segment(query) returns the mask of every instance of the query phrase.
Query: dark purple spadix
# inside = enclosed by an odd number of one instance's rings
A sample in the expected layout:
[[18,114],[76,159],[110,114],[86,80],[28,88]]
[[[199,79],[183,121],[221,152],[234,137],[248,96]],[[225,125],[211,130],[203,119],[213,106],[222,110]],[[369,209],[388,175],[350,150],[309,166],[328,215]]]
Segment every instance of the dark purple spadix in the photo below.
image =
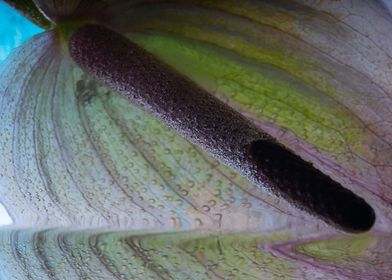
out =
[[336,227],[349,232],[362,232],[370,229],[375,221],[375,212],[365,201],[324,174],[280,144],[239,113],[210,94],[140,47],[126,38],[106,28],[96,25],[89,25],[80,28],[72,34],[69,44],[70,54],[77,63],[100,83],[117,92],[175,130],[184,137],[225,164],[231,167],[256,184],[285,199],[298,208],[318,217]]

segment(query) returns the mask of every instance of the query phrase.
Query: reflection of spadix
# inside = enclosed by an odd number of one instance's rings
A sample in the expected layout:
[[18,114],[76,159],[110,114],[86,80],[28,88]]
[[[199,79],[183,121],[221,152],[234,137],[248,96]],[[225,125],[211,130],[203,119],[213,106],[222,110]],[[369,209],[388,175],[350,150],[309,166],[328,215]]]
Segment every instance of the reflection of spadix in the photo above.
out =
[[375,216],[373,209],[362,199],[325,175],[281,145],[240,114],[169,67],[156,59],[146,51],[115,32],[96,25],[89,25],[76,30],[71,37],[69,45],[71,55],[78,64],[100,82],[119,93],[175,130],[184,137],[255,183],[282,197],[300,209],[304,210],[345,231],[354,232],[366,231],[374,224]]

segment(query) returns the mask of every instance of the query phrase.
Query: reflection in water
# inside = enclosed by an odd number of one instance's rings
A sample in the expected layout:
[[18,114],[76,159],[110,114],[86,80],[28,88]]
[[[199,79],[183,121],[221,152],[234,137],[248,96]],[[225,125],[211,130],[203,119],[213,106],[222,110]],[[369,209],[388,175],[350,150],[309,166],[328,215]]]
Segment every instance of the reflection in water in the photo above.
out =
[[23,230],[9,229],[2,235],[0,257],[2,261],[0,265],[2,271],[5,271],[8,280],[13,275],[25,275],[33,279],[214,279],[316,279],[322,275],[324,279],[387,279],[392,261],[392,248],[391,237],[387,235],[370,234],[350,236],[328,236],[315,241],[311,239],[299,242],[290,241],[289,235],[284,233],[265,234],[247,233],[216,233],[188,232],[156,233],[121,231],[53,229],[41,230],[27,229]]

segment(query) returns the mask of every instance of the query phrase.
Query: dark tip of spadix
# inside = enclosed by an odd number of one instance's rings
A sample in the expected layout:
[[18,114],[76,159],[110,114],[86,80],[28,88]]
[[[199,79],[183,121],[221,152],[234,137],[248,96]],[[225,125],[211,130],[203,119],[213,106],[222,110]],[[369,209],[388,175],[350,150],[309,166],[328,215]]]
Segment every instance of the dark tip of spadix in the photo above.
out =
[[273,190],[299,208],[315,215],[322,219],[326,222],[345,231],[354,233],[367,231],[374,225],[376,217],[373,209],[366,201],[358,196],[315,168],[314,166],[294,154],[283,146],[270,140],[259,140],[252,143],[251,148],[251,153],[256,163],[258,169],[269,182]]

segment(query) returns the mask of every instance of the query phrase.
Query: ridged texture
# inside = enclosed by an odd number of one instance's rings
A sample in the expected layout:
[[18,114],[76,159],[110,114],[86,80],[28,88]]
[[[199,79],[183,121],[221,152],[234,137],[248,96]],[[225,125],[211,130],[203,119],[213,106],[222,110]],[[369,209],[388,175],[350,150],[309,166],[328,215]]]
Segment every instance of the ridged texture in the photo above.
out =
[[[189,279],[193,275],[207,278],[240,279],[391,279],[391,169],[391,60],[390,13],[375,1],[158,1],[82,1],[72,14],[73,18],[92,19],[128,35],[133,40],[251,119],[318,168],[366,199],[374,206],[378,218],[374,229],[366,235],[344,236],[308,217],[300,217],[283,202],[267,196],[231,170],[223,166],[136,108],[94,83],[74,65],[62,48],[55,31],[36,37],[17,51],[0,68],[0,201],[4,203],[20,229],[1,229],[1,279],[155,279]],[[197,258],[188,258],[192,250],[168,251],[166,246],[192,237],[188,230],[197,228],[205,234],[212,230],[243,231],[239,238],[226,239],[220,231],[221,241],[200,238],[189,245]],[[184,230],[183,239],[178,236],[155,243],[149,237],[153,227],[171,236],[177,230]],[[107,226],[112,234],[104,234],[98,243],[94,237],[101,232],[90,228]],[[256,241],[240,241],[250,231],[254,232]],[[133,249],[122,243],[135,235]],[[65,229],[42,231],[40,227],[61,227]],[[165,267],[153,275],[154,263]],[[140,276],[131,276],[133,268],[140,269]],[[121,234],[118,229],[139,231]],[[82,233],[73,227],[92,229]]]
[[[392,87],[390,82],[392,49],[392,39],[389,34],[392,24],[390,14],[377,1],[295,1],[210,1],[172,2],[160,1],[160,4],[139,4],[120,17],[112,16],[116,7],[93,11],[99,14],[98,21],[124,33],[156,56],[175,68],[252,120],[302,157],[312,162],[316,167],[359,194],[364,194],[367,201],[384,209],[381,214],[390,215],[388,210],[392,201],[392,158],[391,97]],[[126,11],[127,2],[116,6]]]
[[[5,204],[16,224],[22,226],[78,226],[87,227],[110,226],[115,228],[128,227],[135,229],[158,228],[177,229],[208,228],[273,228],[283,226],[287,219],[274,208],[279,206],[274,199],[264,194],[246,180],[184,140],[171,130],[114,93],[98,85],[78,68],[60,48],[55,33],[51,32],[36,37],[17,51],[2,66],[1,77],[8,83],[1,83],[0,146],[1,157],[0,166],[1,201]],[[282,209],[290,212],[283,203]]]
[[390,235],[356,235],[350,236],[318,235],[317,239],[305,236],[299,241],[289,241],[288,234],[277,232],[270,234],[240,233],[223,234],[219,233],[187,232],[157,233],[122,231],[76,230],[64,229],[38,230],[4,230],[0,239],[1,249],[0,254],[0,275],[5,279],[65,279],[95,279],[99,280],[130,279],[150,280],[189,279],[207,280],[230,279],[252,280],[257,279],[311,279],[346,280],[355,279],[378,280],[390,279],[392,241]]
[[374,224],[375,214],[371,207],[363,200],[353,194],[281,145],[251,122],[215,97],[152,56],[137,45],[114,31],[98,25],[86,25],[73,32],[69,41],[70,54],[77,64],[93,76],[96,80],[124,97],[173,129],[185,138],[261,187],[289,201],[295,206],[322,219],[331,224],[347,231],[359,232],[368,230]]
[[163,1],[99,1],[92,5],[82,1],[74,12],[74,16],[89,18],[127,35],[134,41],[252,120],[257,125],[338,182],[364,197],[371,205],[376,204],[383,209],[377,216],[387,230],[392,218],[388,210],[392,201],[392,158],[391,97],[392,87],[390,82],[392,49],[392,38],[388,35],[392,26],[391,15],[381,1],[300,1],[196,1]]

